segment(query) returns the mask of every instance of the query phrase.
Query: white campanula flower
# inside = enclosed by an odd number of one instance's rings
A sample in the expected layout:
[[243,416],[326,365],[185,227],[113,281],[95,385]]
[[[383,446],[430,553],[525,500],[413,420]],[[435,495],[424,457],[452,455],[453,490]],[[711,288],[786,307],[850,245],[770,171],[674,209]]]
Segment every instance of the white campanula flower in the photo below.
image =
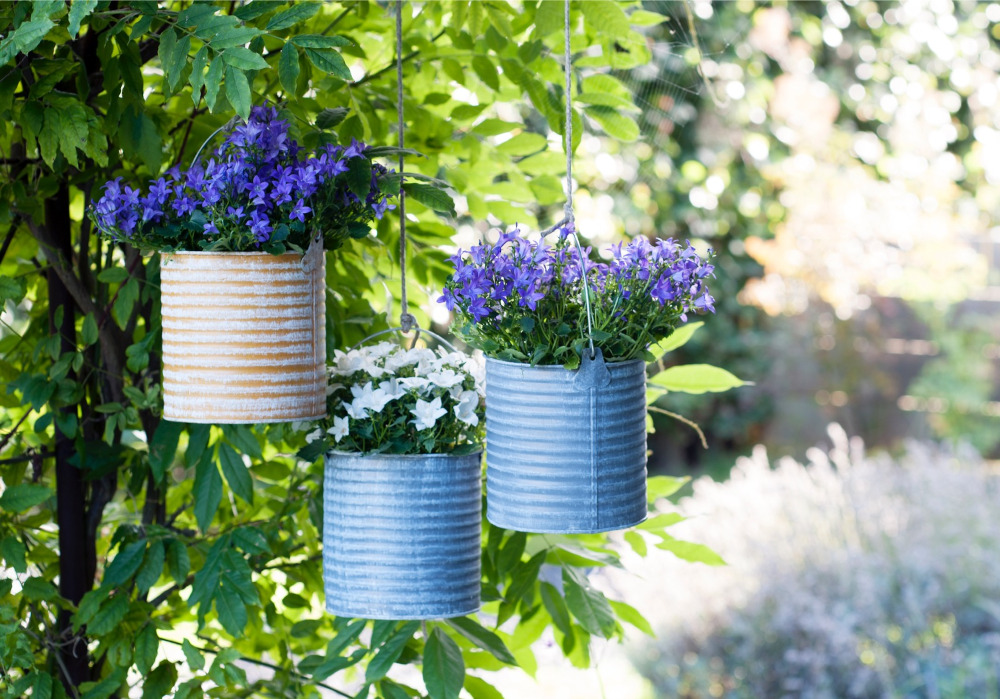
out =
[[431,385],[431,382],[427,379],[415,376],[416,377],[408,377],[400,378],[396,381],[407,390],[412,389],[422,390]]
[[433,428],[439,418],[446,414],[446,410],[442,406],[441,398],[438,397],[431,401],[417,400],[415,407],[411,412],[416,418],[413,422],[419,432],[421,431]]
[[437,386],[444,388],[450,388],[462,383],[465,380],[463,376],[450,369],[443,369],[427,374],[427,380]]
[[327,430],[327,433],[334,437],[336,443],[339,443],[343,438],[349,434],[349,421],[347,417],[334,417],[333,422],[333,426]]
[[393,378],[382,382],[378,385],[378,390],[383,392],[387,396],[389,400],[394,400],[403,397],[406,393],[406,389],[399,379]]
[[334,357],[336,364],[336,373],[343,375],[350,375],[362,369],[365,362],[365,356],[356,350],[347,353],[337,350]]
[[462,422],[471,426],[476,426],[480,423],[477,411],[480,401],[480,394],[476,391],[465,391],[460,394],[459,403],[454,409],[457,418]]
[[368,348],[368,355],[374,359],[380,359],[386,357],[394,352],[399,346],[387,341],[384,341]]
[[373,391],[368,401],[369,408],[376,412],[381,412],[386,405],[394,398],[385,391],[380,387]]
[[348,415],[352,418],[357,420],[366,419],[368,416],[368,412],[364,405],[358,405],[356,400],[354,403],[343,402],[342,406]]
[[311,443],[323,437],[323,432],[321,428],[318,428],[313,431],[307,434],[305,438],[307,443]]

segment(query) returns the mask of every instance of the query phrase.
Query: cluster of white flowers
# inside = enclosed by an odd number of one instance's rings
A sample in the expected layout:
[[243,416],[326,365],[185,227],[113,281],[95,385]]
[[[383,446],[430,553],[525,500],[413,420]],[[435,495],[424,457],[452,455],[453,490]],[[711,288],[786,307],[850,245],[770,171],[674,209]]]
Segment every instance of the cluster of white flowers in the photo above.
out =
[[[327,391],[331,399],[331,424],[327,431],[337,445],[357,432],[368,444],[400,437],[401,428],[411,427],[418,433],[446,434],[455,438],[474,432],[480,425],[485,389],[484,366],[481,357],[424,348],[407,349],[389,341],[347,351],[336,351],[333,364],[329,369],[330,384]],[[398,424],[400,412],[406,415],[403,425]],[[385,418],[390,412],[393,419],[389,424]],[[307,438],[318,438],[321,434],[312,433]],[[372,425],[383,428],[376,434]]]
[[719,484],[705,477],[694,484],[694,494],[679,504],[688,519],[670,530],[679,537],[708,545],[728,562],[717,569],[689,563],[655,552],[641,562],[644,582],[632,577],[615,578],[614,585],[635,604],[667,594],[668,604],[641,607],[658,632],[658,639],[632,645],[633,658],[663,696],[706,696],[723,690],[726,697],[796,696],[813,698],[903,696],[989,696],[1000,671],[1000,531],[1000,475],[971,450],[954,452],[914,442],[900,458],[865,455],[862,443],[834,425],[832,451],[810,450],[807,465],[785,458],[772,465],[763,447],[739,462],[728,480]]

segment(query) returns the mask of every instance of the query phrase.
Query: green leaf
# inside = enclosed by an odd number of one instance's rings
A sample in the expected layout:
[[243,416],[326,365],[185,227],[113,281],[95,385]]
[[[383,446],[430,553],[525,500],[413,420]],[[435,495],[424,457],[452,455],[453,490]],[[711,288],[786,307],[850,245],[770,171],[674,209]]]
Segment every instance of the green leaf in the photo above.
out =
[[658,343],[649,348],[650,353],[659,358],[666,353],[674,350],[682,346],[688,342],[697,330],[704,325],[704,321],[698,321],[680,326],[672,333]]
[[100,272],[97,277],[98,281],[105,283],[119,283],[125,280],[129,277],[127,270],[121,267],[108,267]]
[[72,0],[69,13],[69,21],[68,30],[71,37],[76,38],[83,20],[96,9],[98,3],[97,0]]
[[727,370],[706,364],[691,364],[671,367],[655,375],[649,379],[649,383],[669,390],[693,394],[702,394],[708,392],[723,392],[746,384]]
[[106,569],[102,581],[102,586],[107,587],[121,586],[135,574],[143,560],[146,547],[146,539],[141,539],[119,549],[118,553]]
[[142,631],[136,636],[134,651],[134,662],[139,672],[144,675],[148,674],[152,668],[157,656],[159,643],[159,639],[155,626],[150,623],[143,627]]
[[357,196],[363,201],[367,196],[371,188],[371,181],[372,169],[370,160],[362,156],[347,159],[347,164],[348,170],[346,174],[346,180],[349,190]]
[[246,75],[240,70],[238,70],[231,66],[227,66],[225,70],[225,75],[226,95],[231,105],[238,115],[248,121],[251,105],[251,100],[250,87]]
[[194,495],[195,499],[194,510],[199,528],[204,532],[210,526],[220,502],[223,494],[222,480],[215,462],[210,458],[210,452],[206,452],[197,465],[195,474]]
[[502,694],[495,687],[479,677],[468,674],[465,676],[464,687],[469,693],[472,699],[503,699]]
[[185,463],[190,467],[196,465],[200,460],[207,446],[211,431],[209,425],[203,424],[189,425],[189,435],[187,447],[185,453]]
[[29,677],[32,677],[32,699],[52,699],[53,683],[52,677],[49,673],[35,672]]
[[225,50],[221,55],[226,64],[240,70],[246,71],[253,70],[260,70],[269,68],[267,61],[259,54],[239,45]]
[[664,537],[664,540],[656,545],[657,548],[671,552],[680,559],[691,562],[698,562],[713,566],[726,565],[724,559],[705,545],[678,540],[666,535],[659,535]]
[[191,44],[190,35],[185,33],[179,40],[173,28],[168,28],[160,37],[158,49],[158,54],[165,79],[171,91],[175,88],[179,81],[186,63]]
[[[140,289],[138,280],[132,277],[119,288],[112,312],[114,317],[119,326],[124,329],[127,325],[136,303],[139,299]],[[159,168],[159,148],[157,145],[155,156],[148,154],[156,159],[156,167]],[[148,121],[148,117],[143,117]],[[147,162],[147,167],[151,164]],[[147,156],[143,156],[144,160]]]
[[167,565],[171,576],[177,584],[183,584],[190,570],[190,560],[186,546],[183,542],[177,539],[170,539],[166,545],[167,561]]
[[409,197],[435,211],[455,216],[455,207],[454,202],[450,196],[444,191],[434,186],[420,183],[410,182],[403,183],[403,189]]
[[250,473],[242,459],[230,445],[224,443],[219,445],[219,458],[223,473],[230,487],[236,495],[249,504],[253,504],[253,483]]
[[8,566],[18,573],[23,574],[27,573],[26,553],[26,549],[24,545],[17,537],[11,535],[4,538],[0,543],[0,555],[2,555]]
[[458,617],[446,620],[449,625],[477,646],[489,652],[500,661],[510,665],[517,665],[516,660],[499,636],[469,617]]
[[333,36],[321,35],[299,35],[289,39],[296,45],[305,49],[328,49],[353,45],[352,41],[346,37],[334,35]]
[[89,346],[94,344],[98,340],[99,332],[93,313],[88,313],[82,324],[81,333],[81,338],[84,346]]
[[338,107],[336,108],[328,108],[321,111],[317,116],[315,120],[315,126],[320,129],[326,130],[334,128],[346,118],[350,112],[350,109],[346,107]]
[[145,678],[141,699],[160,699],[169,693],[173,688],[177,680],[177,671],[175,665],[168,660],[164,660]]
[[596,32],[616,38],[627,36],[631,29],[630,24],[621,6],[613,0],[587,0],[581,4],[586,23]]
[[217,100],[217,96],[222,83],[223,71],[225,67],[221,55],[216,55],[210,64],[204,80],[205,92],[205,100],[208,107],[213,113]]
[[149,445],[149,459],[151,470],[157,483],[162,482],[166,470],[174,461],[180,435],[184,428],[184,424],[161,419]]
[[208,64],[208,53],[207,46],[202,46],[196,53],[192,62],[192,67],[189,80],[192,90],[192,98],[196,106],[201,98],[201,92],[202,88],[205,84],[205,70]]
[[609,602],[616,615],[622,620],[632,625],[643,633],[652,637],[656,636],[650,624],[637,609],[626,603],[618,601],[610,600]]
[[590,586],[589,582],[581,571],[570,568],[563,568],[563,579],[566,603],[571,613],[589,633],[607,638],[611,636],[616,626],[614,614],[605,596],[599,591]]
[[430,699],[457,699],[465,680],[465,668],[461,651],[455,642],[439,628],[435,626],[425,646],[423,664],[423,677]]
[[33,51],[55,25],[49,17],[41,17],[21,24],[0,43],[0,65],[7,64],[18,53],[28,54]]
[[91,683],[85,683],[81,687],[84,692],[81,699],[107,699],[117,692],[125,681],[127,676],[127,668],[121,667],[113,670],[109,675],[99,682],[95,684]]
[[605,106],[587,106],[584,111],[587,115],[597,121],[606,133],[619,141],[630,142],[637,140],[640,134],[639,126],[634,119],[621,113],[617,108]]
[[222,428],[225,436],[235,448],[254,459],[259,460],[263,458],[263,454],[260,445],[250,429],[243,425],[224,425]]
[[246,606],[238,594],[227,594],[227,586],[223,585],[219,593],[214,597],[219,620],[225,630],[232,635],[238,637],[242,635],[248,621],[248,616]]
[[420,626],[420,621],[410,621],[394,631],[380,648],[367,667],[365,675],[365,682],[371,683],[383,678],[402,653],[403,648]]
[[276,14],[269,22],[266,27],[266,31],[280,31],[289,28],[310,18],[316,14],[321,8],[322,4],[319,2],[297,2],[290,7]]
[[87,635],[100,636],[110,633],[123,620],[129,609],[130,600],[128,594],[124,592],[120,592],[102,605],[98,612],[87,625]]
[[0,278],[0,307],[2,307],[5,301],[9,299],[17,303],[21,301],[24,297],[26,290],[24,282],[21,280],[4,276]]
[[18,484],[7,488],[0,496],[0,509],[16,513],[23,512],[48,500],[55,493],[52,489],[44,486],[32,484]]
[[202,670],[205,665],[205,660],[203,655],[186,637],[182,643],[182,651],[189,667],[196,672]]
[[498,151],[509,156],[523,156],[533,154],[547,149],[548,144],[546,138],[540,134],[525,132],[515,136],[497,147]]
[[150,544],[147,548],[143,564],[138,571],[135,578],[136,586],[140,593],[145,594],[159,579],[163,571],[165,560],[165,548],[163,540],[157,539]]
[[280,84],[286,93],[290,96],[294,96],[298,93],[296,87],[300,71],[299,55],[297,47],[290,43],[286,43],[281,52],[278,67],[278,75]]
[[543,604],[551,617],[557,629],[568,635],[572,634],[572,629],[570,616],[563,598],[555,586],[547,582],[542,582],[540,588],[540,592]]
[[650,476],[647,481],[647,494],[650,501],[668,497],[676,492],[687,483],[690,479],[686,477],[654,476]]
[[323,50],[306,48],[305,53],[313,65],[319,70],[325,73],[332,75],[345,81],[350,81],[354,78],[340,53],[334,50]]
[[669,17],[662,14],[641,9],[636,9],[628,17],[629,23],[634,26],[654,26],[669,20]]
[[499,80],[496,66],[489,58],[479,53],[472,58],[472,67],[477,76],[488,86],[495,91],[499,90]]

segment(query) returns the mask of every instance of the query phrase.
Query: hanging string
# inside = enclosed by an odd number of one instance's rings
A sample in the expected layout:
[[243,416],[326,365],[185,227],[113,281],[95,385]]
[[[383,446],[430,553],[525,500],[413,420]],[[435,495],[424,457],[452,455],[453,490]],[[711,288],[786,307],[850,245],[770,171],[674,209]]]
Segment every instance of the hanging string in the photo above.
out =
[[589,284],[587,278],[586,262],[580,240],[575,228],[575,219],[573,205],[573,180],[572,176],[573,152],[572,106],[571,102],[572,84],[571,28],[570,11],[570,0],[564,0],[564,41],[565,109],[564,140],[566,155],[566,202],[564,208],[565,226],[572,231],[580,259],[588,333],[588,340],[591,360],[596,356],[593,338],[592,314]]
[[400,226],[399,241],[399,252],[401,283],[401,305],[400,326],[403,332],[409,332],[416,324],[416,319],[408,310],[406,275],[406,228],[405,193],[402,187],[402,180],[404,169],[404,107],[402,43],[402,10],[403,0],[396,0],[396,54],[398,129],[399,153],[398,171],[400,176],[399,209]]

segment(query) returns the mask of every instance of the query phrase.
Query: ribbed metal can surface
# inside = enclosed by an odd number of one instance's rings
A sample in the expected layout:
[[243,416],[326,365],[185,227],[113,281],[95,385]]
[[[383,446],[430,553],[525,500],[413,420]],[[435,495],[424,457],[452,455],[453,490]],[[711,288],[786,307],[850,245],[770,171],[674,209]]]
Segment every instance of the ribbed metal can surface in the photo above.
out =
[[577,372],[558,366],[532,366],[486,358],[486,401],[487,519],[495,525],[514,530],[545,533],[591,533],[628,528],[643,521],[647,513],[646,488],[646,408],[645,363],[641,360],[607,364],[606,385],[581,386]]
[[323,540],[323,568],[327,610],[336,616],[378,619],[430,619],[462,616],[476,612],[480,606],[481,574],[481,452],[469,455],[366,455],[330,452],[325,461]]
[[326,415],[325,338],[325,256],[321,245],[313,244],[305,254],[182,252],[162,255],[161,270],[162,340],[164,416],[168,420],[199,423],[254,423],[317,419]]

